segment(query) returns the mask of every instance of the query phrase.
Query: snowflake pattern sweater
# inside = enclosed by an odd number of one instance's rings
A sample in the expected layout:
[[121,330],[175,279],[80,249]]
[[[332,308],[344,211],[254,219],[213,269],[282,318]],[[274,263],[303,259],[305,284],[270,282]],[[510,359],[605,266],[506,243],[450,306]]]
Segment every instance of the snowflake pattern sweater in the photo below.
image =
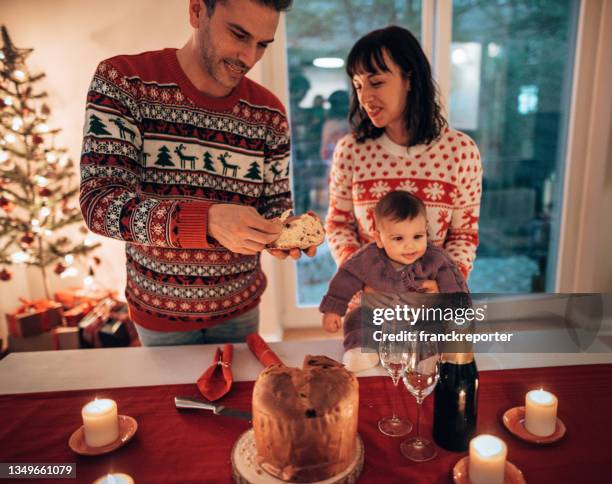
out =
[[408,191],[421,199],[426,207],[428,223],[428,241],[445,249],[466,278],[471,271],[478,243],[478,222],[480,210],[482,171],[479,151],[474,142],[465,134],[447,127],[441,137],[429,145],[419,145],[408,148],[396,144],[384,134],[379,138],[358,143],[353,134],[346,135],[338,144],[335,150],[330,177],[330,201],[326,224],[326,230],[333,257],[339,266],[362,246],[373,241],[374,223],[373,209],[378,200],[391,191],[400,190]]
[[80,204],[87,225],[95,233],[126,242],[127,268],[126,296],[133,321],[147,328],[160,331],[178,331],[205,328],[243,313],[257,305],[266,283],[258,257],[231,253],[206,234],[208,209],[214,202],[253,206],[266,218],[273,218],[292,206],[289,182],[289,139],[287,118],[282,103],[264,88],[245,77],[227,98],[218,99],[205,96],[189,80],[178,62],[176,48],[130,56],[119,56],[103,61],[98,67],[88,91],[81,166]]

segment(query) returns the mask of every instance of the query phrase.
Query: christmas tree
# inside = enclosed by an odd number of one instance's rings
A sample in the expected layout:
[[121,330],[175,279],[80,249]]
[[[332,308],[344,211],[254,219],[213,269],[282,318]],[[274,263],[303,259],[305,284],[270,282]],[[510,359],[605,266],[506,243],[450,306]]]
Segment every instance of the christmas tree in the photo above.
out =
[[[13,45],[6,28],[2,26],[2,47],[0,54],[0,279],[9,280],[12,274],[6,266],[14,264],[24,264],[37,267],[41,270],[46,296],[50,296],[47,278],[47,268],[52,265],[56,274],[71,274],[77,271],[72,265],[77,257],[86,255],[99,246],[86,237],[67,236],[62,233],[66,228],[78,225],[82,235],[87,234],[77,199],[79,191],[74,162],[66,155],[67,149],[55,146],[55,137],[61,130],[49,128],[50,108],[42,101],[47,93],[36,90],[35,84],[45,77],[43,73],[31,74],[24,62],[33,49],[19,49]],[[92,119],[89,127],[103,135],[106,131],[100,120]]]
[[162,166],[174,166],[169,150],[165,145],[162,145],[162,146],[158,151],[157,159],[155,163],[155,165]]
[[217,170],[215,170],[213,158],[209,151],[205,151],[204,156],[204,169],[210,171],[214,172]]
[[260,180],[262,179],[260,170],[259,165],[257,162],[252,162],[248,171],[245,177],[254,180]]

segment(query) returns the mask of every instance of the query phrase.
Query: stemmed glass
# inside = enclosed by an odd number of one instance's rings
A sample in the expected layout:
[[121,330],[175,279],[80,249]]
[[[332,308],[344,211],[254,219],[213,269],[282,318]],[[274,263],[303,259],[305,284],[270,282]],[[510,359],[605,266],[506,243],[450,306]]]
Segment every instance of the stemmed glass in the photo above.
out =
[[406,343],[408,354],[406,369],[403,378],[404,383],[410,393],[416,398],[417,408],[416,436],[401,443],[400,449],[403,456],[415,462],[420,462],[432,459],[437,455],[436,447],[432,442],[420,436],[420,417],[422,402],[434,389],[439,379],[439,354],[436,342],[426,341],[413,341]]
[[401,329],[402,326],[393,321],[390,322],[386,321],[383,325],[383,337],[379,345],[379,356],[381,363],[391,378],[394,386],[394,393],[392,399],[392,417],[384,417],[378,421],[378,429],[385,435],[398,437],[408,434],[412,429],[412,424],[409,420],[401,418],[397,416],[396,407],[398,388],[398,384],[405,372],[408,361],[408,354],[406,351],[406,343],[402,342],[388,341],[384,336],[393,333],[397,334]]

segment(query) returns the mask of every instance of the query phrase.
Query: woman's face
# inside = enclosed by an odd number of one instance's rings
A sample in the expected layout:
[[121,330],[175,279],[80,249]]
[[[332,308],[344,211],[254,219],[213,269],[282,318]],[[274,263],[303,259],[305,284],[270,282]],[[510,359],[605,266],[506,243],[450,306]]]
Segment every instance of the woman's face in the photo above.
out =
[[385,51],[383,54],[385,63],[391,71],[361,72],[354,75],[352,81],[359,103],[365,110],[370,120],[376,127],[403,133],[405,129],[404,115],[409,85],[409,80],[403,76],[399,67]]

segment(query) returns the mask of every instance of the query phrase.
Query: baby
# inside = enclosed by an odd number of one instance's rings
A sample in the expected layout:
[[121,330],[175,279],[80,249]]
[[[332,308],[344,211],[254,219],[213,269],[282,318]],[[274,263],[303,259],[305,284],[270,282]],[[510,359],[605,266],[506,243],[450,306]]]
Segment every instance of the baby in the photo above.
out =
[[[379,292],[398,294],[414,292],[468,293],[468,287],[462,275],[445,251],[441,248],[428,244],[426,210],[421,200],[406,191],[395,191],[389,193],[378,202],[374,210],[375,227],[374,236],[375,242],[365,245],[340,267],[330,283],[329,288],[318,309],[323,313],[322,324],[326,331],[335,332],[340,328],[342,316],[346,313],[349,302],[355,293],[366,288]],[[377,354],[360,354],[361,332],[360,309],[355,309],[345,319],[344,334],[345,364],[349,367],[361,366],[365,368],[375,366],[378,361]]]

